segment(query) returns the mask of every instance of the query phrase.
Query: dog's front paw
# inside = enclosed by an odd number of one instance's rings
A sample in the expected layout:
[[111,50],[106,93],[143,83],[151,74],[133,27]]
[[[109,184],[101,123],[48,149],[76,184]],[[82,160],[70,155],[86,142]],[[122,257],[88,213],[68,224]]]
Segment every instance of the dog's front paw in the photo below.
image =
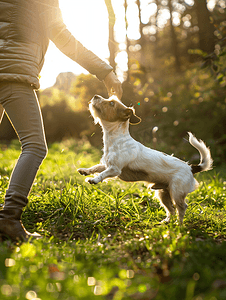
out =
[[80,174],[85,176],[89,175],[88,169],[84,168],[81,168],[77,170]]
[[86,178],[86,180],[85,181],[91,184],[95,184],[100,183],[98,182],[100,181],[95,178]]

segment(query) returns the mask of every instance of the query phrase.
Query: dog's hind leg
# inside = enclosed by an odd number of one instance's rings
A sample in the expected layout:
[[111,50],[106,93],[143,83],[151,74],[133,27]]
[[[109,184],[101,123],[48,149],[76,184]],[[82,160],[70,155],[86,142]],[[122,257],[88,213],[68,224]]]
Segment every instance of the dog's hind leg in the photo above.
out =
[[165,208],[167,216],[166,219],[162,220],[165,222],[168,222],[170,220],[170,216],[175,214],[175,208],[174,208],[172,200],[169,192],[168,189],[157,190],[156,194],[160,201],[163,207]]
[[178,193],[174,193],[176,194],[172,195],[173,199],[174,199],[175,203],[179,216],[179,220],[182,225],[184,217],[187,207],[187,203],[186,205],[185,200],[186,194],[182,193],[184,194]]

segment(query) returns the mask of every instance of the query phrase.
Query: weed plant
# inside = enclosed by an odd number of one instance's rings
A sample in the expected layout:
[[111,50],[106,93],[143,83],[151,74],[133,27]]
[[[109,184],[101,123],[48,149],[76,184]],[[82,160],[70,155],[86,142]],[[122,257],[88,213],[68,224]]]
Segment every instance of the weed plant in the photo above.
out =
[[[196,176],[200,183],[200,188],[188,196],[188,207],[183,226],[178,226],[176,218],[168,224],[161,224],[161,220],[165,218],[165,213],[151,190],[142,183],[126,183],[116,180],[101,183],[95,186],[87,184],[75,169],[79,167],[88,167],[98,162],[101,154],[85,142],[77,143],[68,141],[52,145],[46,159],[41,167],[29,198],[29,203],[22,216],[25,227],[31,231],[37,231],[43,235],[43,239],[26,243],[13,243],[6,241],[0,244],[0,300],[22,299],[45,300],[60,299],[64,300],[91,299],[109,299],[119,300],[123,299],[190,300],[226,300],[226,199],[225,195],[226,183],[223,172],[213,171]],[[0,165],[0,204],[4,204],[4,195],[15,160],[19,154],[19,145],[13,142],[10,147],[2,147]]]

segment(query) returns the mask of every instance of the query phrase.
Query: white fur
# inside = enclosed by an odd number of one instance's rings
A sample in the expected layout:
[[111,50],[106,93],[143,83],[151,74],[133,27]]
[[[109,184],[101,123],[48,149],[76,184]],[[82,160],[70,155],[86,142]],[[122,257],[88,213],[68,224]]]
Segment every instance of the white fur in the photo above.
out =
[[192,134],[193,133],[188,132],[189,138],[189,140],[190,144],[198,150],[200,154],[200,162],[201,163],[198,165],[202,167],[202,171],[207,171],[211,169],[212,168],[213,160],[212,160],[210,151],[206,146],[204,142],[202,140],[198,141]]
[[[195,190],[198,184],[194,177],[192,171],[192,167],[180,159],[146,147],[132,138],[129,132],[129,122],[135,116],[134,109],[127,107],[115,97],[105,99],[100,96],[95,96],[90,103],[90,111],[96,122],[99,122],[103,130],[104,153],[100,164],[87,169],[78,169],[78,172],[83,175],[87,175],[100,173],[93,178],[89,178],[88,182],[92,184],[96,184],[110,177],[117,177],[125,181],[145,181],[150,183],[153,189],[158,190],[157,194],[167,213],[167,220],[169,220],[170,216],[175,214],[174,204],[179,212],[180,223],[182,223],[187,206],[185,202],[185,196]],[[199,141],[189,132],[189,142],[200,152],[201,160],[199,165],[201,171],[206,171],[211,168],[212,162],[210,151],[202,141]]]

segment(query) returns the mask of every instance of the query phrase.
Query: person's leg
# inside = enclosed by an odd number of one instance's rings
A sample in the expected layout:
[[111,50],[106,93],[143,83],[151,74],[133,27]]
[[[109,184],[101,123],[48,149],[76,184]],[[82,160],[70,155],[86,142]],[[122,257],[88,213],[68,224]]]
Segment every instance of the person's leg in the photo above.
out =
[[[43,127],[43,123],[40,109],[35,92],[28,85],[20,83],[8,83],[8,85],[0,85],[0,101],[17,133],[22,146],[22,152],[12,173],[7,191],[6,192],[4,209],[0,213],[0,233],[4,233],[13,239],[18,237],[26,239],[27,232],[23,231],[20,227],[20,220],[23,208],[25,207],[28,201],[27,198],[40,165],[45,157],[47,152],[47,149]],[[14,228],[16,223],[18,227],[18,231]]]

